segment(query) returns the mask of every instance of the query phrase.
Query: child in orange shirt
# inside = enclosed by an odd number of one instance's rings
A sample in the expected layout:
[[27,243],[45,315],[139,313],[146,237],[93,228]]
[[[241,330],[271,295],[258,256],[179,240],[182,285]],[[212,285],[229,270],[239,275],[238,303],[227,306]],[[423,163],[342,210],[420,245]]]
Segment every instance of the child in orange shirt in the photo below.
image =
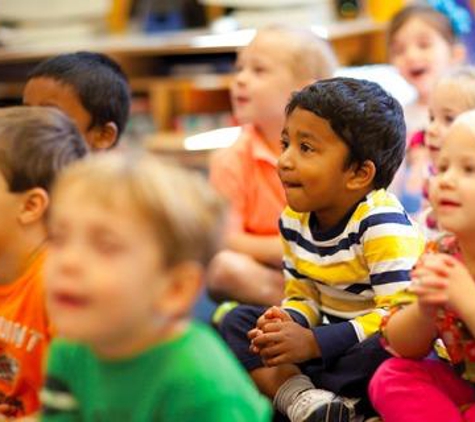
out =
[[277,158],[280,152],[280,136],[284,121],[284,110],[291,93],[318,79],[331,77],[336,67],[336,60],[329,46],[311,31],[284,26],[271,26],[258,31],[251,43],[241,51],[238,57],[236,75],[230,91],[234,113],[239,122],[244,125],[241,136],[233,146],[216,154],[212,160],[210,170],[211,183],[230,203],[229,226],[225,245],[227,249],[216,256],[211,266],[208,278],[208,288],[214,298],[220,300],[237,300],[244,303],[267,305],[279,304],[283,296],[283,279],[281,271],[282,251],[278,233],[278,219],[285,205],[285,196],[277,174]]
[[2,219],[0,228],[0,414],[9,417],[18,417],[31,414],[39,409],[39,391],[42,384],[42,367],[45,351],[51,338],[50,324],[46,313],[43,287],[42,270],[45,254],[46,230],[44,221],[49,201],[48,191],[56,174],[62,167],[86,154],[87,146],[73,123],[62,113],[51,108],[25,107],[15,107],[0,110],[0,207]]

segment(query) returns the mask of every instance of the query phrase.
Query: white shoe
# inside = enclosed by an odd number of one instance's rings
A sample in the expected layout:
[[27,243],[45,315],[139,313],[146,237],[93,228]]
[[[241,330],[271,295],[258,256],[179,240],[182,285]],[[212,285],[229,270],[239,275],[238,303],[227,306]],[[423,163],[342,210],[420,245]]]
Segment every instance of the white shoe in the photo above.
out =
[[349,399],[338,396],[331,392],[319,389],[310,389],[299,394],[294,402],[287,408],[287,414],[291,422],[352,422],[355,416],[354,405],[358,400]]

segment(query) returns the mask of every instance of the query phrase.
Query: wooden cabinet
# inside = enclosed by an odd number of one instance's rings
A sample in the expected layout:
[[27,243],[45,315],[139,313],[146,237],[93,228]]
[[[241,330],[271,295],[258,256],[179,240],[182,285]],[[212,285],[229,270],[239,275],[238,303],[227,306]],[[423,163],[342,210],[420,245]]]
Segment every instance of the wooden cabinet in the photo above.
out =
[[[237,50],[248,42],[252,35],[249,31],[238,31],[234,33],[221,35],[211,34],[206,30],[192,30],[175,33],[147,35],[143,34],[106,36],[84,42],[58,42],[53,45],[44,45],[9,48],[0,48],[0,101],[9,98],[20,97],[26,76],[33,66],[43,59],[60,53],[81,50],[99,51],[110,55],[120,63],[129,76],[133,92],[146,94],[149,98],[151,110],[157,126],[160,130],[170,130],[174,128],[174,118],[181,113],[216,112],[230,108],[227,92],[231,78],[231,73]],[[376,63],[385,61],[385,48],[384,25],[375,23],[366,17],[315,28],[317,32],[329,40],[332,44],[342,65]]]

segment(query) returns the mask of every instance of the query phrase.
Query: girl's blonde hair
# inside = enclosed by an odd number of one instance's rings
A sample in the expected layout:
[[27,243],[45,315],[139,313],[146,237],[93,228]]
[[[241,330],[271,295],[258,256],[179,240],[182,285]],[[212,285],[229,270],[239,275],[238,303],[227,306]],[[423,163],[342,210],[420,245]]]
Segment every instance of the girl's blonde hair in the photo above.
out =
[[54,210],[55,198],[73,186],[79,188],[86,201],[97,201],[113,212],[123,205],[126,200],[153,228],[163,256],[164,265],[168,268],[185,261],[195,261],[206,265],[216,252],[219,246],[223,208],[222,202],[200,174],[188,171],[145,152],[129,154],[111,152],[106,154],[98,154],[69,166],[59,178],[52,191],[52,205]]
[[290,52],[289,62],[293,75],[300,80],[315,80],[326,79],[332,77],[336,70],[338,63],[337,59],[333,50],[329,43],[320,37],[310,29],[305,29],[283,24],[273,24],[258,30],[256,35],[264,33],[271,33],[275,36],[288,40],[290,45],[289,54]]
[[455,93],[460,96],[460,100],[464,101],[464,107],[466,110],[475,109],[475,67],[466,65],[468,66],[461,66],[453,69],[439,79],[436,86],[443,84],[449,84],[456,90]]
[[463,113],[458,116],[455,120],[453,124],[453,126],[458,126],[460,125],[465,127],[469,130],[473,137],[475,137],[475,108],[474,110],[470,110]]

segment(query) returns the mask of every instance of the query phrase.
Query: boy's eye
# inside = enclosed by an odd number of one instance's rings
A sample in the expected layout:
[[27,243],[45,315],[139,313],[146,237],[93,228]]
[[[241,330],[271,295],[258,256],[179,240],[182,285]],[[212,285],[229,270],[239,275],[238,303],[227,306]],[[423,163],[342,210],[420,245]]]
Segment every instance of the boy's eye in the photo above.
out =
[[115,254],[123,250],[124,249],[122,245],[118,242],[107,239],[95,239],[93,242],[93,246],[96,250],[97,251],[102,254],[109,255]]
[[281,150],[284,151],[288,148],[289,143],[288,140],[282,138],[280,142],[281,146]]
[[475,171],[475,166],[471,165],[465,165],[464,168],[464,172],[468,174],[473,174]]
[[310,144],[303,142],[300,144],[300,148],[302,152],[307,153],[305,152],[310,152],[314,150],[312,146]]
[[255,66],[253,69],[256,74],[261,74],[265,72],[266,72],[266,68],[262,66]]

